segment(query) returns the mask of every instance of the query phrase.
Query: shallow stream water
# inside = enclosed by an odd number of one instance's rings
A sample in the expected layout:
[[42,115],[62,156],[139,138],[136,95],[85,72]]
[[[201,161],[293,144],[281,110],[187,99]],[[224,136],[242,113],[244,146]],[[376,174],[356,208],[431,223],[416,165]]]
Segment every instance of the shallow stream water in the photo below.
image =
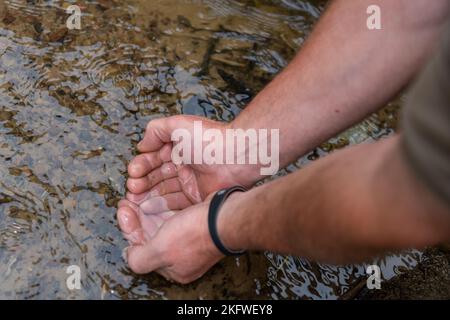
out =
[[[323,1],[277,0],[152,0],[148,1],[126,0],[78,1],[0,0],[0,298],[121,299],[228,298],[319,299],[339,297],[364,274],[364,266],[329,266],[269,253],[251,254],[237,259],[227,259],[194,284],[181,286],[169,283],[156,275],[136,276],[128,269],[121,256],[122,249],[126,244],[119,231],[115,217],[117,201],[125,194],[126,165],[133,156],[147,122],[155,118],[183,113],[201,115],[221,121],[231,121],[261,89],[284,67],[300,48],[326,5]],[[348,131],[324,144],[279,174],[292,171],[334,150],[347,145],[380,138],[394,131],[397,120],[398,102],[393,102],[384,109]],[[380,260],[384,277],[389,278],[403,268],[415,265],[421,254],[414,252]],[[75,3],[82,8],[81,30],[67,30],[65,7]],[[68,291],[66,268],[71,265],[79,265],[82,273],[82,290]]]

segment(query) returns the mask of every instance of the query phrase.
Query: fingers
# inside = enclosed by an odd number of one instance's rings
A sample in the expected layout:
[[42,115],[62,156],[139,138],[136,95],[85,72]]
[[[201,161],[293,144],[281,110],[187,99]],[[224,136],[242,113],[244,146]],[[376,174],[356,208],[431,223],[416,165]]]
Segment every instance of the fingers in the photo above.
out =
[[138,206],[144,201],[152,197],[159,196],[163,196],[170,193],[174,193],[182,191],[181,186],[177,178],[173,178],[161,181],[158,185],[154,187],[149,191],[144,192],[139,194],[136,194],[129,192],[126,195],[126,199],[134,204]]
[[152,215],[164,212],[175,210],[181,210],[193,205],[192,203],[186,196],[183,192],[176,192],[174,193],[170,193],[163,196],[158,196],[149,198],[140,204],[140,208],[145,215]]
[[[153,178],[149,178],[133,179],[133,181],[128,183],[128,187],[132,192],[127,193],[126,198],[131,202],[135,204],[141,208],[145,214],[153,214],[165,211],[174,210],[182,210],[195,203],[201,202],[201,197],[199,193],[197,183],[191,168],[184,166],[180,169],[178,176],[174,178],[169,178],[164,180],[164,170],[152,172]],[[151,187],[154,181],[160,181],[156,186]],[[166,176],[171,176],[170,172]],[[137,191],[142,193],[132,193]]]
[[[140,205],[142,202],[150,197],[150,191],[148,191],[140,194],[136,194],[129,192],[127,192],[126,197],[126,199],[133,203],[137,205]],[[120,202],[119,203],[120,205]]]
[[155,152],[150,152],[141,154],[137,156],[132,160],[128,166],[128,173],[131,178],[139,178],[143,177],[149,173],[153,170],[160,167],[163,163],[171,161],[171,156],[172,148],[171,144],[164,144],[161,149]]
[[193,170],[190,166],[181,166],[178,171],[179,181],[182,189],[192,203],[198,203],[202,202],[202,198],[198,186],[197,179],[195,178],[195,174]]
[[146,215],[139,207],[139,206],[127,200],[121,200],[118,205],[117,219],[118,219],[120,229],[121,229],[124,236],[132,245],[141,245],[146,243],[154,236],[165,221],[174,215],[177,211],[160,211],[150,215]]
[[158,250],[158,246],[152,242],[148,242],[147,244],[139,246],[133,246],[128,248],[127,253],[127,259],[129,267],[137,274],[145,274],[161,268],[165,267],[164,263],[161,258],[161,255]]
[[160,213],[152,215],[147,215],[142,212],[142,210],[138,210],[138,217],[143,230],[145,230],[146,238],[146,240],[150,240],[158,231],[165,221],[167,219],[164,219],[161,215],[160,217]]
[[123,199],[121,205],[118,210],[117,215],[118,222],[124,236],[131,244],[144,244],[148,238],[147,237],[145,231],[142,229],[141,224],[136,214],[136,212],[133,208],[133,204],[125,204],[123,201],[127,201]]
[[[119,225],[122,231],[127,234],[132,232],[139,228],[140,224],[135,212],[137,212],[138,207],[131,203],[124,200],[119,201],[119,208],[117,214]],[[135,207],[136,209],[132,208]]]
[[143,193],[150,190],[159,183],[164,180],[177,177],[178,174],[176,166],[170,162],[163,163],[159,168],[152,171],[147,175],[143,177],[139,178],[129,178],[127,181],[127,187],[129,191],[135,194]]
[[[150,239],[155,236],[159,229],[160,229],[164,222],[177,213],[177,211],[172,210],[165,206],[159,206],[160,210],[156,209],[151,212],[145,212],[140,205],[137,211],[139,220],[143,229],[145,230],[149,240]],[[152,199],[154,198],[149,198]]]
[[153,152],[157,151],[162,148],[164,144],[171,142],[171,137],[172,131],[176,128],[178,121],[176,121],[178,117],[174,116],[176,117],[162,118],[153,120],[148,123],[144,137],[144,138],[137,146],[139,151],[143,153],[148,152]]
[[181,186],[181,185],[178,178],[173,178],[165,180],[164,180],[155,186],[150,190],[150,196],[162,196],[167,194],[174,193],[182,191]]
[[118,202],[118,208],[125,207],[129,207],[135,211],[136,213],[139,208],[136,204],[128,200],[124,199],[123,199]]
[[175,281],[171,279],[173,278],[172,277],[169,271],[165,268],[160,268],[162,269],[154,270],[154,271],[166,279],[166,281],[173,282]]

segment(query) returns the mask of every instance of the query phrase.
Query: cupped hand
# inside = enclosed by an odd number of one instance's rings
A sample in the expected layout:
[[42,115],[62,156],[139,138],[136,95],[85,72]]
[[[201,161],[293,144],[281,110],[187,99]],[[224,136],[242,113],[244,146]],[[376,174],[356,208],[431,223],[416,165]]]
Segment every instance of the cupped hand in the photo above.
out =
[[148,125],[143,139],[138,145],[138,149],[141,153],[132,160],[128,167],[129,178],[127,182],[128,191],[126,198],[131,202],[141,207],[144,212],[148,214],[170,210],[180,210],[201,202],[210,194],[221,189],[236,185],[251,186],[255,181],[246,171],[248,167],[236,165],[217,164],[213,165],[197,164],[189,164],[175,165],[171,160],[172,146],[171,136],[175,129],[187,129],[194,140],[194,121],[201,121],[203,129],[217,129],[224,132],[226,128],[225,124],[200,117],[183,115],[153,120]]
[[119,225],[124,235],[131,245],[125,250],[126,259],[133,272],[143,274],[155,271],[169,280],[184,284],[189,283],[199,278],[223,257],[214,245],[210,237],[207,224],[207,217],[210,197],[207,200],[180,211],[170,211],[151,214],[144,214],[140,208],[128,200],[123,200],[119,203],[118,216]]

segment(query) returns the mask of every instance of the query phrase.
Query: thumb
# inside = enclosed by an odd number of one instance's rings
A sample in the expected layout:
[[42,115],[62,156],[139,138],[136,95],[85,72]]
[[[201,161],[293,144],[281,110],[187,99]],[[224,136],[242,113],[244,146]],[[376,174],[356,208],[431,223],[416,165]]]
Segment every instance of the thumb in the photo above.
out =
[[161,268],[165,266],[164,265],[160,251],[155,248],[154,241],[151,240],[144,245],[140,245],[128,247],[126,251],[126,259],[130,268],[134,273],[139,274],[146,274]]
[[192,131],[192,121],[186,116],[171,116],[171,117],[155,119],[150,121],[147,126],[143,140],[137,145],[138,149],[141,153],[150,152],[154,152],[160,150],[164,144],[171,142],[171,137],[174,130],[181,128],[185,128]]

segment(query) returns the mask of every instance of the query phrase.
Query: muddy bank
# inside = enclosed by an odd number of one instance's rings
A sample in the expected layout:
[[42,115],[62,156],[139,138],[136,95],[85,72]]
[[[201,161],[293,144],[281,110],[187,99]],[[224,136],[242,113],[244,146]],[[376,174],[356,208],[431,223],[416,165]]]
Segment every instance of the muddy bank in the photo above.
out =
[[363,300],[408,300],[433,299],[446,300],[450,299],[450,245],[433,248],[429,248],[424,252],[420,263],[413,270],[406,270],[401,274],[387,281],[382,282],[382,286],[381,290],[373,290],[361,289],[355,296],[356,299]]

